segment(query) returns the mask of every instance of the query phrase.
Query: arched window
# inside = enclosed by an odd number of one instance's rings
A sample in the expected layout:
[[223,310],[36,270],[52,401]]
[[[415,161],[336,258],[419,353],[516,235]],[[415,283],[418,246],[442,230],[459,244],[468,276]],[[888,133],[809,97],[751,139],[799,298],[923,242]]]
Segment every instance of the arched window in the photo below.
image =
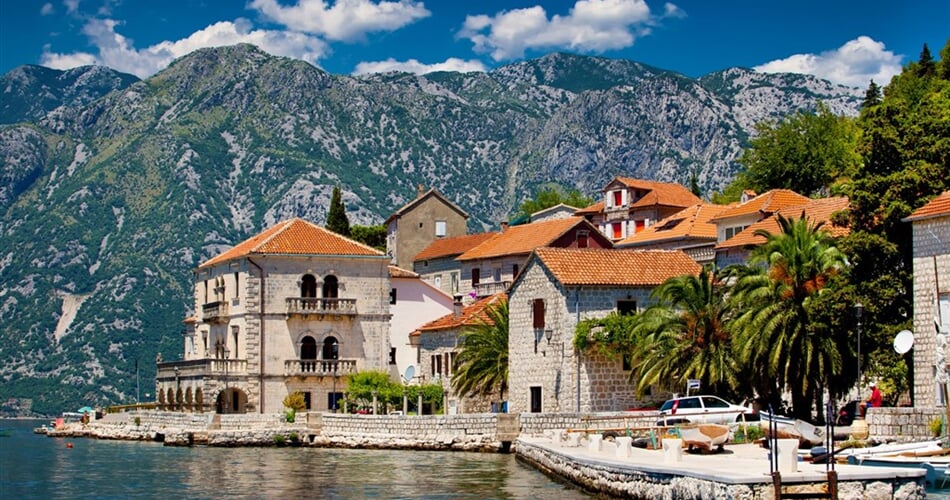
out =
[[317,349],[316,342],[314,338],[310,336],[305,336],[301,341],[301,350],[300,355],[301,359],[317,359]]
[[338,279],[334,276],[331,275],[326,277],[324,281],[322,290],[324,298],[338,298]]
[[323,341],[322,359],[330,360],[334,360],[339,359],[339,344],[337,339],[333,336],[329,336]]
[[301,297],[308,298],[315,298],[317,288],[316,283],[316,279],[312,274],[307,274],[302,277],[301,281],[300,288]]

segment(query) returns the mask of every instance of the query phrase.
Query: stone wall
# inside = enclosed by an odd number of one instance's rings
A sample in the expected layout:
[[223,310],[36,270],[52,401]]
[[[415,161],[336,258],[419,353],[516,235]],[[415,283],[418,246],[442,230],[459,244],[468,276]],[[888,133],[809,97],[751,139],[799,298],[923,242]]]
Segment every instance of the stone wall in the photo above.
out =
[[937,360],[941,358],[947,363],[946,353],[937,354],[937,333],[934,320],[940,320],[945,327],[950,327],[950,318],[946,317],[950,311],[938,312],[935,306],[937,295],[944,301],[950,300],[950,217],[941,217],[913,222],[913,264],[914,322],[913,331],[915,339],[913,349],[914,377],[914,403],[917,407],[941,404],[936,387],[935,375]]
[[[893,442],[909,442],[935,439],[930,430],[930,422],[936,419],[947,421],[947,413],[946,408],[879,407],[869,409],[866,416],[869,432],[869,438],[875,441]],[[942,435],[947,435],[947,429],[943,429]]]

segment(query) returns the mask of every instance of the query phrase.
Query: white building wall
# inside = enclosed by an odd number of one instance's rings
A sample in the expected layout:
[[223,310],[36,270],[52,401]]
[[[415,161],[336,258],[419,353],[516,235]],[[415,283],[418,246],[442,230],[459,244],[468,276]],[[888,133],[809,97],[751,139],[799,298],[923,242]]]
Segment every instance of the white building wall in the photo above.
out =
[[416,377],[422,373],[417,361],[418,357],[417,349],[411,347],[408,335],[422,325],[451,313],[453,309],[453,298],[418,278],[394,278],[391,285],[396,291],[396,304],[390,306],[392,317],[390,328],[390,346],[396,348],[396,368],[400,376],[404,375],[408,367],[413,366]]

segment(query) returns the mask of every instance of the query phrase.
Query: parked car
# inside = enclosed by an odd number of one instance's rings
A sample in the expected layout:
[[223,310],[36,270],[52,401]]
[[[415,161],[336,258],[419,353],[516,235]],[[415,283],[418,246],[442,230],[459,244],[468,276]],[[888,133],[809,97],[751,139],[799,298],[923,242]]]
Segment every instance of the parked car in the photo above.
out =
[[852,400],[844,404],[839,410],[835,421],[835,425],[840,426],[850,426],[855,418],[859,415],[859,405],[862,401]]
[[725,424],[745,420],[757,420],[758,416],[752,408],[730,403],[716,396],[706,395],[698,395],[671,399],[665,402],[660,408],[661,419],[657,425],[673,425],[679,423],[718,423]]

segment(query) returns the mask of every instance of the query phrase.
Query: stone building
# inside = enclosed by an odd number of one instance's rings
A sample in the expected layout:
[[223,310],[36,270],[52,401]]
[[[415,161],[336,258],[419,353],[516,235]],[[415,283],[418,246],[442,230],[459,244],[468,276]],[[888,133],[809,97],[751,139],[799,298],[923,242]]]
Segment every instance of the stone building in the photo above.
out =
[[331,410],[345,391],[344,375],[364,369],[387,370],[390,353],[390,274],[388,257],[381,252],[298,218],[275,225],[201,264],[195,271],[194,296],[196,315],[185,330],[183,360],[158,363],[157,385],[158,403],[168,409],[230,413],[281,413],[284,398],[293,391],[303,392],[308,410]]
[[385,222],[387,229],[387,253],[391,259],[391,263],[403,269],[413,269],[413,258],[434,241],[444,238],[466,235],[468,214],[433,188],[425,192],[420,185],[417,197],[391,215]]
[[740,202],[714,217],[709,221],[717,225],[717,240],[715,262],[718,268],[724,268],[733,264],[744,264],[748,257],[748,249],[744,244],[734,245],[733,237],[741,233],[755,223],[772,216],[781,209],[805,205],[810,199],[793,191],[784,189],[774,189],[760,195],[747,191],[742,194]]
[[914,337],[913,352],[914,380],[913,389],[914,405],[918,407],[947,406],[948,367],[946,353],[946,347],[950,333],[950,191],[946,191],[916,210],[902,221],[912,223],[913,241],[913,292],[914,310],[913,331]]
[[468,305],[463,305],[461,300],[455,302],[454,309],[451,313],[423,325],[410,335],[411,342],[417,348],[419,368],[417,375],[422,382],[436,382],[442,386],[445,397],[445,406],[448,414],[488,412],[492,410],[492,403],[500,400],[500,394],[481,396],[460,395],[454,391],[451,384],[457,355],[460,350],[460,340],[466,329],[482,322],[493,325],[486,309],[507,301],[507,294],[499,293],[478,300]]
[[454,296],[461,293],[461,262],[457,260],[460,255],[497,235],[496,231],[444,238],[435,240],[413,258],[413,270],[425,281],[449,295]]
[[541,247],[578,248],[612,248],[611,242],[606,238],[588,221],[578,216],[508,227],[504,224],[500,233],[460,255],[456,258],[461,264],[461,285],[458,293],[465,295],[471,294],[477,297],[483,297],[506,291],[525,264],[532,251]]
[[615,177],[603,188],[604,197],[602,201],[578,211],[574,215],[585,217],[594,224],[603,235],[615,242],[636,234],[661,220],[689,207],[702,202],[700,198],[680,184],[659,182],[621,177]]
[[709,221],[731,207],[727,205],[719,205],[704,203],[698,203],[661,220],[655,224],[616,243],[617,249],[653,249],[682,250],[700,264],[713,263],[715,256],[715,247],[717,240],[717,226]]
[[687,274],[698,275],[702,267],[681,251],[649,250],[644,251],[588,249],[538,248],[531,255],[524,269],[509,290],[509,412],[591,412],[623,410],[640,404],[635,395],[635,386],[628,381],[630,371],[622,358],[575,351],[573,341],[576,326],[581,320],[603,317],[614,311],[624,314],[641,310],[651,304],[650,292],[668,278]]

